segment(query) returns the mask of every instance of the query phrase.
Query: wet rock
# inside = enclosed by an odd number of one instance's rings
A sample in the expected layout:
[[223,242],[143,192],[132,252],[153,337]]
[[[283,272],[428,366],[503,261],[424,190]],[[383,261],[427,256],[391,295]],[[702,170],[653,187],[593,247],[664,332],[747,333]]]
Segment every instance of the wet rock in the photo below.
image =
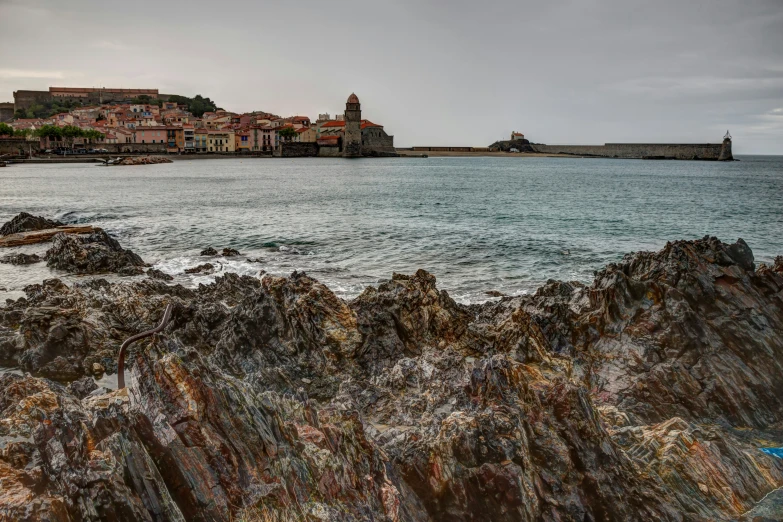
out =
[[0,375],[0,412],[13,437],[25,440],[6,447],[1,468],[5,493],[0,494],[4,514],[14,519],[83,520],[232,520],[244,508],[265,507],[279,513],[310,511],[333,514],[327,520],[363,521],[370,513],[377,520],[425,521],[429,519],[415,496],[388,467],[389,460],[365,438],[360,417],[355,412],[318,407],[309,400],[257,391],[247,384],[206,366],[198,357],[182,359],[170,353],[153,362],[139,357],[134,372],[136,387],[78,401],[63,388],[39,379]]
[[88,376],[85,376],[70,383],[67,389],[71,394],[80,399],[87,397],[92,392],[98,388],[98,387],[93,378]]
[[679,241],[668,244],[661,252],[636,254],[602,271],[589,291],[590,309],[579,320],[583,346],[591,353],[580,365],[603,403],[611,404],[632,415],[639,424],[659,423],[674,417],[697,422],[719,421],[763,429],[783,419],[783,396],[775,391],[783,388],[783,372],[770,371],[778,366],[783,348],[783,301],[779,298],[783,277],[775,271],[753,271],[753,256],[742,241],[727,246],[713,237],[696,241]]
[[117,275],[124,277],[129,277],[142,275],[145,273],[144,269],[140,266],[135,266],[128,265],[120,267],[117,271]]
[[34,216],[26,212],[22,212],[6,223],[0,229],[0,236],[4,236],[24,232],[49,229],[65,225],[58,221],[51,220],[38,216]]
[[304,273],[260,279],[228,273],[192,291],[151,278],[115,283],[93,279],[70,287],[55,279],[27,287],[25,297],[0,308],[0,357],[40,376],[71,380],[100,366],[112,372],[121,341],[157,324],[167,302],[174,305],[173,319],[162,334],[136,344],[127,359],[131,374],[127,391],[90,390],[32,377],[0,375],[0,438],[15,438],[0,452],[0,507],[13,519],[232,520],[250,513],[306,514],[315,520],[455,521],[612,520],[737,520],[745,513],[770,514],[763,497],[783,486],[783,461],[760,451],[759,445],[783,447],[783,369],[778,362],[783,354],[783,260],[756,269],[747,245],[708,239],[670,243],[661,252],[634,254],[598,273],[593,284],[550,281],[533,294],[466,306],[454,302],[429,273],[399,274],[347,302]]
[[172,276],[158,269],[149,268],[146,273],[149,278],[156,279],[163,281],[170,281],[174,279]]
[[215,268],[213,264],[209,263],[205,263],[188,269],[185,269],[184,273],[189,274],[210,274],[214,272]]
[[119,243],[103,230],[99,230],[87,236],[81,236],[58,234],[53,238],[52,246],[46,253],[45,258],[49,267],[82,274],[90,274],[125,271],[123,273],[131,275],[138,275],[140,269],[146,265],[140,257],[131,251],[121,247]]
[[36,254],[29,254],[19,253],[17,254],[13,254],[0,257],[0,263],[3,263],[15,265],[27,265],[37,263],[43,260]]
[[232,257],[241,255],[239,251],[235,249],[231,248],[224,248],[221,255],[225,257]]
[[200,252],[201,257],[202,256],[217,256],[218,254],[217,250],[211,247],[208,247]]

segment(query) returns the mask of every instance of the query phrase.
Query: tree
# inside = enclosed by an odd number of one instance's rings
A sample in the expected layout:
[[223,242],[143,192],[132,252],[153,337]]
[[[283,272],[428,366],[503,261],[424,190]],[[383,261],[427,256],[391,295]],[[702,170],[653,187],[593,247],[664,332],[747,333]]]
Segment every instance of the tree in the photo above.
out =
[[63,136],[62,129],[58,126],[46,124],[39,128],[35,131],[35,135],[39,137],[46,138],[60,138]]
[[184,96],[174,95],[168,97],[168,101],[182,105],[186,105],[188,112],[192,113],[195,117],[201,117],[205,112],[209,112],[217,110],[217,106],[210,98],[197,95],[193,98],[189,98]]
[[72,149],[75,139],[78,138],[83,137],[84,131],[80,128],[76,126],[71,125],[67,125],[62,128],[62,135],[64,139]]
[[93,129],[88,129],[90,130],[83,131],[83,137],[87,139],[91,142],[96,142],[101,140],[104,138],[104,134],[98,131]]
[[5,136],[3,135],[12,136],[14,135],[14,129],[10,126],[4,123],[0,123],[0,136]]
[[[33,131],[31,129],[27,128],[28,129],[17,129],[13,131],[13,135],[16,137],[25,137],[25,138],[31,135]],[[1,135],[3,133],[1,132],[0,132]]]
[[286,141],[290,142],[293,138],[297,136],[297,131],[292,127],[284,127],[278,131],[278,135]]

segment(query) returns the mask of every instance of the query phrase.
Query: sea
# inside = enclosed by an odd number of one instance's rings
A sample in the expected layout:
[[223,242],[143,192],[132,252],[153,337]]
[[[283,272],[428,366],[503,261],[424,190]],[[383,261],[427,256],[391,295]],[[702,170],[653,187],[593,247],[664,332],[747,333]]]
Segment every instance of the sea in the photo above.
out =
[[[595,271],[631,252],[662,249],[668,241],[715,236],[728,243],[742,237],[752,248],[757,262],[770,262],[783,252],[783,156],[740,156],[737,162],[661,161],[587,158],[536,158],[511,155],[504,157],[446,157],[362,159],[195,159],[150,166],[99,167],[92,164],[14,164],[0,170],[0,224],[23,211],[73,224],[92,224],[103,228],[155,267],[175,277],[174,283],[192,286],[208,282],[228,271],[257,277],[305,272],[348,300],[397,273],[410,274],[422,268],[437,276],[438,286],[462,304],[491,300],[490,291],[511,295],[530,293],[550,279],[592,282]],[[71,284],[85,278],[48,269],[44,262],[27,266],[0,265],[0,302],[22,296],[24,286],[57,277]],[[206,247],[239,249],[241,256],[229,258],[199,256]],[[209,261],[218,267],[215,275],[185,275],[184,270]],[[0,250],[0,256],[13,252],[44,253],[46,244]]]

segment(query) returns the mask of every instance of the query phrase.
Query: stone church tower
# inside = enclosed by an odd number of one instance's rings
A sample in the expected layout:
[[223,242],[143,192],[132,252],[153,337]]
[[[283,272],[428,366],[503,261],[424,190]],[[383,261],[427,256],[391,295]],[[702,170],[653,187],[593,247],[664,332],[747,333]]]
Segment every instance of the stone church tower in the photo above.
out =
[[345,127],[343,146],[343,157],[362,157],[361,109],[358,97],[352,93],[348,98],[344,115]]

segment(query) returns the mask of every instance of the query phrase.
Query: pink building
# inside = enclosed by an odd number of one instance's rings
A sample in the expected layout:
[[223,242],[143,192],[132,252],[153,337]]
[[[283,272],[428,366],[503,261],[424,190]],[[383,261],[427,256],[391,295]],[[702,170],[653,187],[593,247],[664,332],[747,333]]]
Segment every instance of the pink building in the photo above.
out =
[[137,127],[134,131],[135,138],[134,143],[165,143],[167,138],[167,132],[166,127],[161,126],[157,127]]

